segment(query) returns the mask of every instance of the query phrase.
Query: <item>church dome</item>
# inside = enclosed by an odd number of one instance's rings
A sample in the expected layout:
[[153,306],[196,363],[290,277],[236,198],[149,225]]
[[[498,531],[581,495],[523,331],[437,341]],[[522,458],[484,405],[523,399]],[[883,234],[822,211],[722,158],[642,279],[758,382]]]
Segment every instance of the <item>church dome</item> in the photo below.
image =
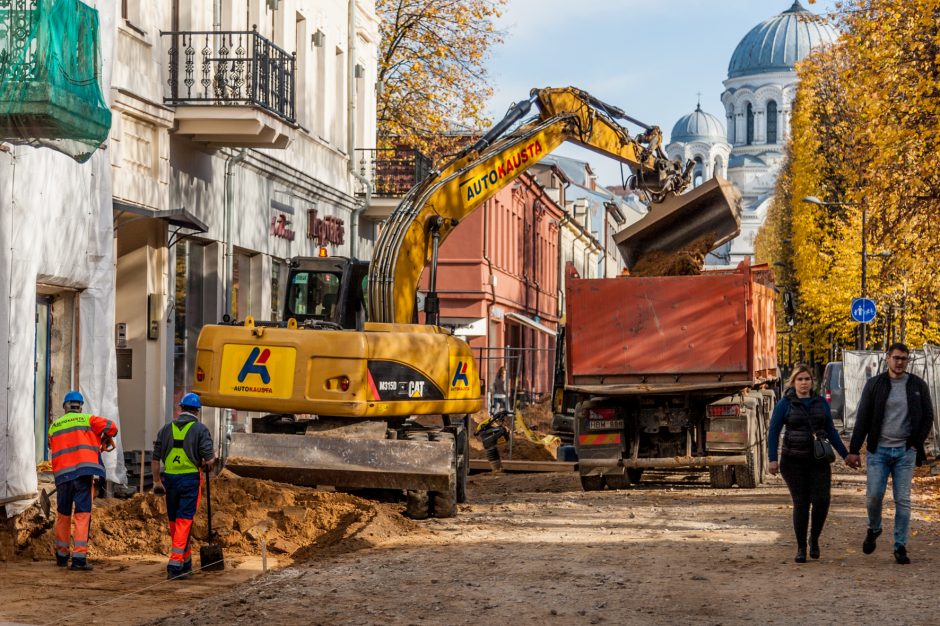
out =
[[720,141],[726,141],[726,133],[723,123],[715,116],[703,111],[699,104],[693,112],[684,116],[676,123],[671,132],[670,141],[688,143],[699,141],[711,142]]
[[736,48],[729,63],[728,78],[773,72],[793,70],[795,63],[804,58],[813,50],[837,40],[839,32],[817,15],[807,10],[800,3],[796,0],[788,10],[757,25],[743,38]]

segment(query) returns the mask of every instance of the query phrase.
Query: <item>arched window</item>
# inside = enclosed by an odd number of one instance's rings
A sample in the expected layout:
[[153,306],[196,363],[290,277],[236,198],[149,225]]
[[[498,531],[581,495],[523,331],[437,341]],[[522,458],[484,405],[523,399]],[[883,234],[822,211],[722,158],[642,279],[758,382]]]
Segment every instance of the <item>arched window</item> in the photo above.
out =
[[727,128],[728,138],[728,142],[734,145],[735,141],[736,132],[735,111],[733,104],[729,104],[727,108],[727,113],[728,123]]
[[752,145],[754,138],[754,118],[753,105],[748,102],[746,110],[746,145]]
[[778,124],[777,103],[771,100],[767,104],[767,126],[766,128],[767,144],[777,144],[777,128]]
[[701,185],[704,180],[704,164],[702,159],[700,156],[696,156],[694,160],[695,161],[695,165],[693,173],[693,187],[697,187]]

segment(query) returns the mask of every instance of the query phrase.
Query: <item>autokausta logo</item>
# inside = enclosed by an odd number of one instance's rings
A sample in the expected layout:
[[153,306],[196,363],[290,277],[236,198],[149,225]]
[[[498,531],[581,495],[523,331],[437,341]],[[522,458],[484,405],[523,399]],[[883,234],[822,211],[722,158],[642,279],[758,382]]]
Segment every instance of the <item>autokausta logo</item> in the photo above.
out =
[[469,380],[467,374],[468,362],[458,362],[455,374],[453,378],[451,386],[457,388],[458,382],[462,382],[464,386],[469,386]]
[[271,378],[266,364],[270,356],[271,352],[268,348],[261,349],[256,346],[250,353],[241,370],[238,376],[238,382],[243,383],[250,374],[254,374],[259,375],[263,384],[270,384]]

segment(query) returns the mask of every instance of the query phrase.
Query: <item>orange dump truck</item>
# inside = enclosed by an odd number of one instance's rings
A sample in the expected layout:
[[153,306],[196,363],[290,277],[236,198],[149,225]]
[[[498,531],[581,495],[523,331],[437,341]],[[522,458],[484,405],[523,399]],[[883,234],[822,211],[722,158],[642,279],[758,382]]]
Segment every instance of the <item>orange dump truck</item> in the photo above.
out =
[[766,433],[776,396],[773,390],[777,379],[773,278],[767,267],[742,264],[735,270],[709,271],[701,275],[568,280],[566,300],[566,392],[577,394],[574,438],[584,490],[628,488],[649,468],[708,468],[713,488],[754,487],[763,481],[765,469]]

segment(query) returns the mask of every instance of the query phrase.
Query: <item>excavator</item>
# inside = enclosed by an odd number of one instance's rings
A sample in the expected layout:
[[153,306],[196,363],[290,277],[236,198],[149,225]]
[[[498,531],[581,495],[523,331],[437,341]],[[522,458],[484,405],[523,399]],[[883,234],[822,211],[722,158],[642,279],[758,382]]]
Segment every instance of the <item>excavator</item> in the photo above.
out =
[[[454,516],[457,503],[465,501],[469,458],[469,415],[482,409],[483,400],[477,367],[468,344],[440,326],[436,278],[439,246],[460,222],[506,185],[563,143],[569,141],[625,163],[632,170],[631,185],[651,201],[651,210],[619,246],[631,264],[648,253],[700,240],[704,222],[718,246],[738,233],[738,208],[716,187],[713,192],[699,187],[694,205],[686,211],[681,193],[690,186],[692,164],[666,158],[660,128],[640,123],[617,108],[571,87],[535,89],[486,133],[409,191],[384,225],[369,263],[337,257],[298,258],[291,262],[283,320],[277,323],[246,320],[205,326],[198,337],[194,391],[200,394],[204,405],[262,413],[251,421],[251,433],[233,433],[225,466],[239,475],[313,486],[333,486],[340,489],[390,489],[405,493],[406,515],[415,518]],[[419,277],[429,268],[429,289],[424,302],[425,324],[418,324],[416,300]],[[620,122],[637,125],[643,130],[634,137]]]

